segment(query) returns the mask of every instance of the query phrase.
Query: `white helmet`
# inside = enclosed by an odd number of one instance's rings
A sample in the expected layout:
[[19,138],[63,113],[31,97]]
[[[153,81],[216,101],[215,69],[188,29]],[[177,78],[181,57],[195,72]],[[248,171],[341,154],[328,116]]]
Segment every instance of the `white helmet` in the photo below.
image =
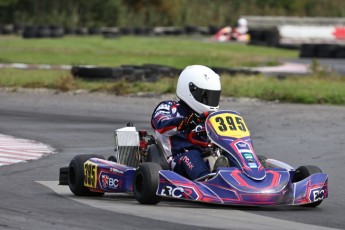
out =
[[188,66],[181,72],[177,84],[176,95],[197,113],[199,114],[210,111],[218,111],[221,91],[221,86],[220,79],[219,75],[209,68],[205,66],[199,65],[194,65]]
[[244,18],[239,18],[237,23],[238,23],[239,26],[247,26],[248,24],[247,20]]

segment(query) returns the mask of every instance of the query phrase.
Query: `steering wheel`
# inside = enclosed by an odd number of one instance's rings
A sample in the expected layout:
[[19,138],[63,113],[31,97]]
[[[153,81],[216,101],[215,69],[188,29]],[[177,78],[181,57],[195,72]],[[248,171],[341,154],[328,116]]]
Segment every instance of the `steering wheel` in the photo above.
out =
[[212,143],[208,141],[203,141],[195,139],[195,136],[199,133],[206,132],[204,127],[203,127],[200,125],[198,125],[198,126],[187,134],[187,140],[194,145],[199,146],[204,148],[209,147],[213,147],[213,143]]

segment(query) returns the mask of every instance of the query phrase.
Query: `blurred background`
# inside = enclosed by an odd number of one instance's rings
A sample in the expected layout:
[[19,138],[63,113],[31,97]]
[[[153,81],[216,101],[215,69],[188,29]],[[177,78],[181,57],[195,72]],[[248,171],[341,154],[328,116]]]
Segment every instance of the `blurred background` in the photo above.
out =
[[[66,91],[81,89],[93,91],[109,91],[119,94],[144,92],[173,93],[176,77],[185,66],[195,64],[207,65],[223,76],[223,81],[230,86],[224,90],[224,96],[247,97],[303,103],[324,103],[341,104],[345,103],[344,82],[345,69],[343,63],[345,56],[345,1],[339,0],[211,0],[105,0],[101,1],[93,0],[0,0],[0,86],[5,87],[52,88]],[[291,88],[297,89],[298,95]]]
[[221,26],[234,24],[241,15],[276,16],[322,17],[345,17],[345,2],[341,0],[286,0],[282,1],[268,0],[178,0],[171,1],[167,0],[105,0],[101,1],[93,0],[56,0],[52,1],[44,0],[0,0],[0,22],[4,24],[27,25],[44,25],[49,24],[72,28],[76,27],[133,26],[145,26],[149,27],[160,26],[183,26],[187,25],[210,26],[210,25]]

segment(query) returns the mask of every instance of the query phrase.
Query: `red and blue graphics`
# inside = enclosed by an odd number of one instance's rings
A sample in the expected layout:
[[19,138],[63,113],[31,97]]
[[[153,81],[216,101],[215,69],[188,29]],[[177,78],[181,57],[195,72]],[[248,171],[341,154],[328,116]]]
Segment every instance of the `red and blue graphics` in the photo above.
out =
[[[228,110],[215,112],[209,115],[205,122],[205,127],[207,135],[213,144],[221,148],[226,155],[236,160],[238,166],[220,168],[201,179],[192,181],[170,170],[159,170],[159,182],[156,195],[161,196],[200,202],[234,205],[265,206],[272,205],[302,205],[320,201],[328,197],[328,175],[323,173],[315,173],[300,181],[296,182],[291,182],[295,171],[292,167],[278,167],[264,168],[257,157],[253,148],[250,133],[242,117],[239,113]],[[84,165],[84,186],[91,190],[118,193],[133,193],[133,178],[136,168],[130,167],[109,161],[96,158],[90,158]],[[280,162],[282,166],[287,164]]]
[[157,191],[157,195],[181,199],[211,203],[234,205],[254,205],[258,206],[279,205],[300,205],[318,201],[328,197],[327,180],[327,174],[314,174],[302,181],[295,183],[291,183],[291,172],[284,169],[266,169],[266,178],[260,181],[254,180],[245,175],[240,169],[234,168],[221,168],[212,179],[204,181],[191,181],[169,170],[164,170],[160,171],[160,183]]
[[320,173],[314,174],[303,180],[295,183],[291,182],[294,171],[290,169],[280,168],[264,168],[261,164],[256,155],[253,148],[250,133],[242,117],[239,113],[232,111],[218,111],[210,115],[205,122],[206,131],[208,136],[212,142],[224,150],[228,154],[235,159],[240,167],[219,168],[214,175],[207,180],[201,181],[191,181],[171,171],[164,170],[160,171],[160,182],[157,191],[157,195],[202,202],[235,205],[255,205],[259,206],[276,205],[300,205],[320,201],[328,196],[328,178],[327,174]]
[[[133,187],[132,180],[135,170],[135,168],[130,167],[113,162],[96,158],[92,158],[85,162],[84,167],[84,178],[90,178],[89,180],[85,180],[84,186],[89,188],[90,190],[97,191],[111,192],[115,193],[122,192],[132,192]],[[92,168],[91,174],[94,175],[89,175],[87,168]]]
[[263,180],[266,176],[264,168],[261,164],[256,155],[252,146],[250,137],[250,133],[243,119],[239,113],[231,111],[219,111],[209,115],[206,121],[206,130],[211,141],[215,143],[227,153],[231,155],[230,157],[234,158],[238,163],[242,169],[243,173],[244,173],[249,177],[255,180]]

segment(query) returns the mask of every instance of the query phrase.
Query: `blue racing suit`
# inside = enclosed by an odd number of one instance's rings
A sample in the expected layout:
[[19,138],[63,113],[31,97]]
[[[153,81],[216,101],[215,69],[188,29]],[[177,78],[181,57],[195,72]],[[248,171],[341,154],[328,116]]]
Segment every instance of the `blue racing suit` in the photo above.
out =
[[182,101],[163,101],[157,106],[152,115],[151,123],[156,135],[156,139],[161,143],[167,156],[172,156],[171,169],[181,175],[193,180],[208,174],[210,171],[206,164],[203,160],[201,154],[202,150],[201,148],[190,143],[187,139],[185,130],[177,130],[183,120],[188,117],[194,112],[187,104]]

